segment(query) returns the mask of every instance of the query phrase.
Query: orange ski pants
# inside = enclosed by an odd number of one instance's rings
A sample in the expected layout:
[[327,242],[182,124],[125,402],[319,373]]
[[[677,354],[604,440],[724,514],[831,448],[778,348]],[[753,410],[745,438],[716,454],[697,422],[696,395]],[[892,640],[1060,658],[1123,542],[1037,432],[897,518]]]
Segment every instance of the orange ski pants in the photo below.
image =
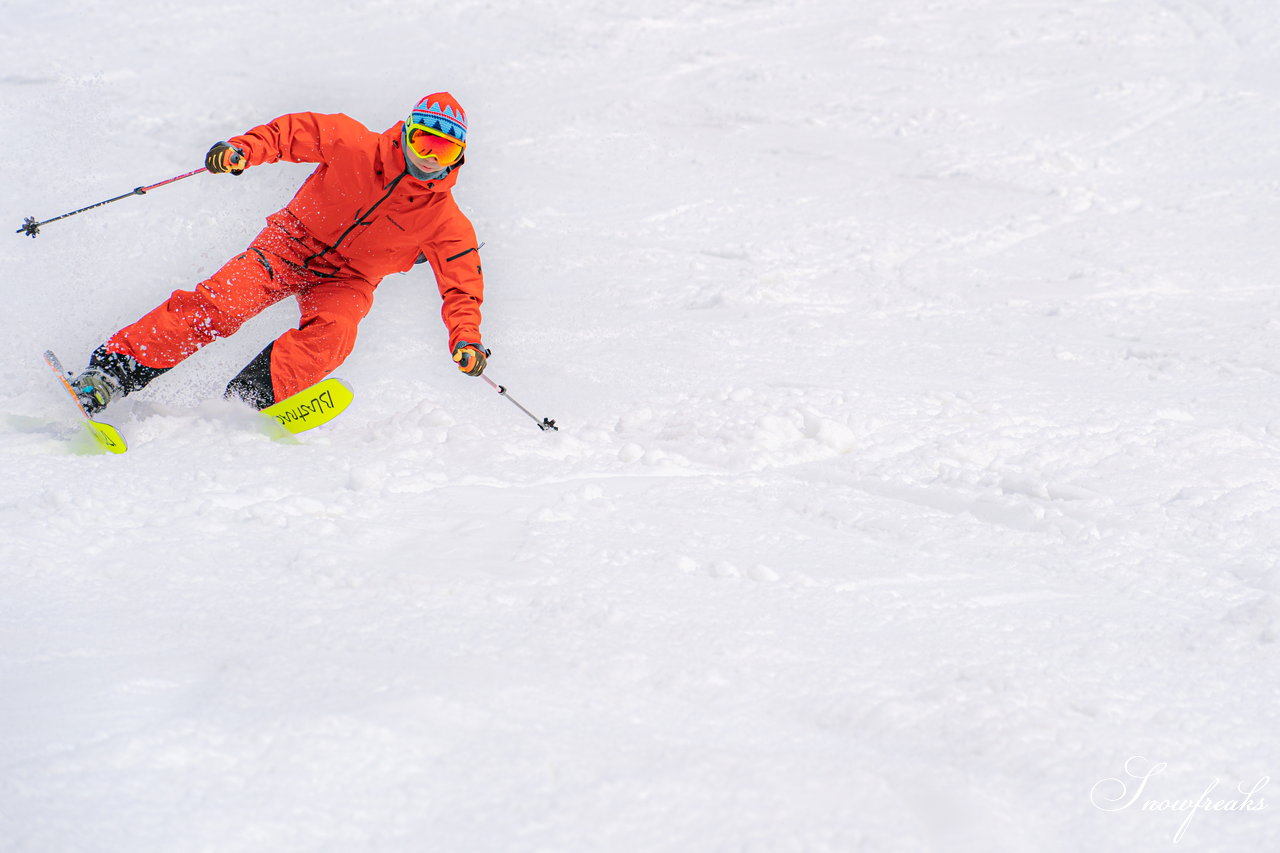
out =
[[214,340],[234,334],[244,322],[288,296],[296,297],[301,313],[299,325],[276,338],[270,352],[270,377],[275,400],[281,400],[319,381],[339,366],[353,350],[358,325],[371,308],[376,283],[331,266],[321,266],[319,272],[301,265],[309,253],[307,246],[270,224],[245,250],[192,290],[176,290],[169,299],[107,340],[105,350],[128,355],[146,367],[171,368]]

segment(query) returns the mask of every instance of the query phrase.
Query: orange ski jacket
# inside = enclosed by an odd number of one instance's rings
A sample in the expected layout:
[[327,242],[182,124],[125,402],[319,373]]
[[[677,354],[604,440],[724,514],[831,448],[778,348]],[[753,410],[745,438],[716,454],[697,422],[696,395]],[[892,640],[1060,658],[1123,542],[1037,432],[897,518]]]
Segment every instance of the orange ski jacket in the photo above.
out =
[[427,261],[432,267],[443,302],[441,315],[449,334],[449,350],[460,340],[479,344],[483,279],[474,229],[451,195],[461,163],[439,180],[418,181],[407,169],[401,145],[402,122],[378,135],[345,114],[298,113],[285,115],[228,140],[246,154],[249,166],[285,161],[319,164],[285,208],[267,219],[311,250],[305,264],[315,275],[326,276],[354,275],[376,284],[387,274],[409,271],[417,262]]

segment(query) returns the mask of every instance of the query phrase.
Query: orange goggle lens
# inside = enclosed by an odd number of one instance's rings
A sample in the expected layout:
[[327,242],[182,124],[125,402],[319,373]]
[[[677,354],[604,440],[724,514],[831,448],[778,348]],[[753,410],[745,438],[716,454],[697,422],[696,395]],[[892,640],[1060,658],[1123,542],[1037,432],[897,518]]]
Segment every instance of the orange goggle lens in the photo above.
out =
[[462,157],[464,146],[456,141],[442,136],[422,126],[410,125],[407,132],[407,138],[408,144],[413,153],[420,158],[435,157],[438,164],[442,167],[453,165]]

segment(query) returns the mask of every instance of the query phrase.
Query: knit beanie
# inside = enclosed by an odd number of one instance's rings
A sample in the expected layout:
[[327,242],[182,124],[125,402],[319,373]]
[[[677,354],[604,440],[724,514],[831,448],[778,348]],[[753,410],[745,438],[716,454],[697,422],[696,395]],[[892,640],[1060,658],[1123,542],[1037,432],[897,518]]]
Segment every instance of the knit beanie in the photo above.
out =
[[441,92],[428,95],[420,100],[413,109],[407,121],[408,124],[422,124],[465,145],[467,130],[467,122],[465,113],[454,97],[449,92]]

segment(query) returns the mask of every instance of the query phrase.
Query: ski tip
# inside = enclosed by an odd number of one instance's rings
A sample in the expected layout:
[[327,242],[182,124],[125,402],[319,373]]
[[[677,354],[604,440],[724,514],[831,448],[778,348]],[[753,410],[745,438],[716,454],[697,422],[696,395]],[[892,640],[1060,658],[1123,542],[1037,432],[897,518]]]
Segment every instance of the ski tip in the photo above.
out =
[[48,366],[61,376],[71,377],[73,374],[65,369],[60,360],[51,349],[43,352],[43,358]]

